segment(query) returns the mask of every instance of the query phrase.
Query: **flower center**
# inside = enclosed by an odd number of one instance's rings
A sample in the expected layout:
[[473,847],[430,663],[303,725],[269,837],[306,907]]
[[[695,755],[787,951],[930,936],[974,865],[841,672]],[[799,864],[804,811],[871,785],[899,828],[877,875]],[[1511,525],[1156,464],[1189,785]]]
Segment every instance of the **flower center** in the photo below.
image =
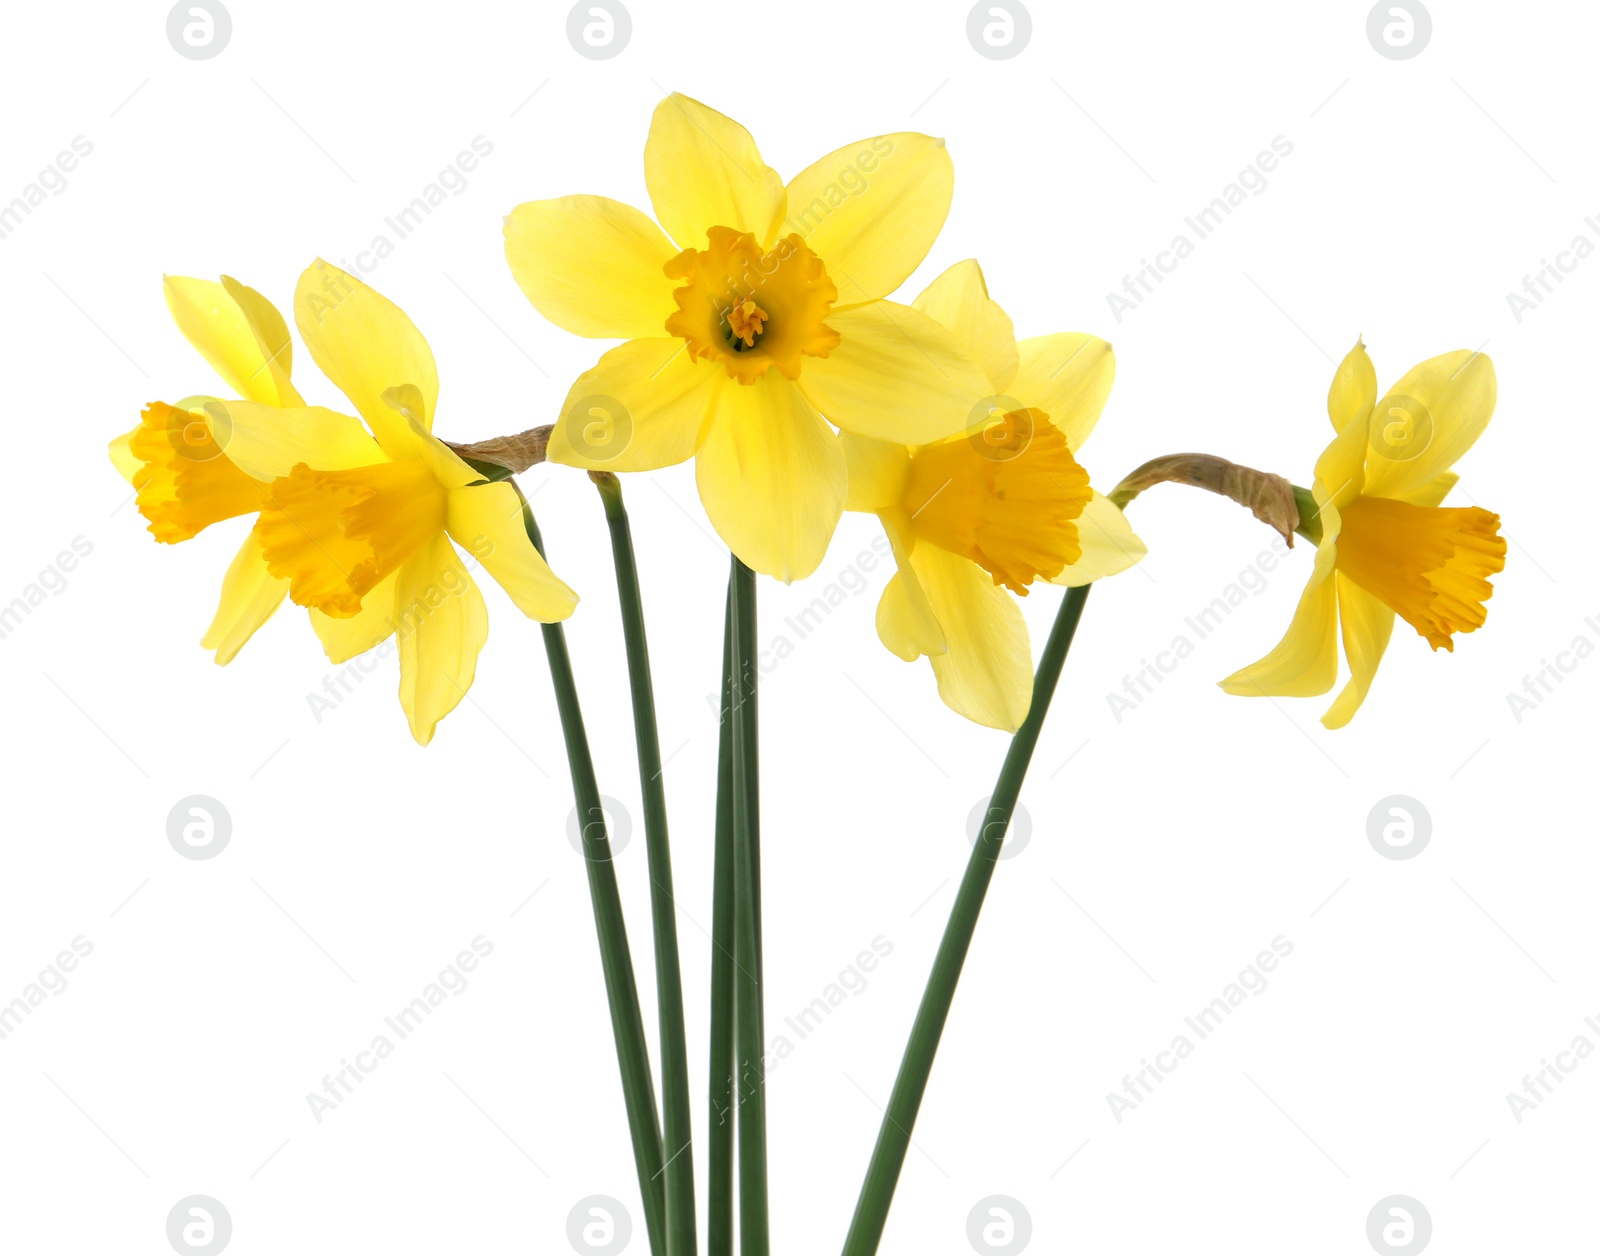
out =
[[1499,516],[1479,508],[1423,507],[1389,499],[1361,496],[1340,511],[1342,525],[1337,541],[1337,569],[1385,603],[1437,649],[1453,650],[1452,633],[1474,631],[1486,621],[1485,603],[1494,591],[1487,578],[1503,570],[1507,543],[1499,535]]
[[912,456],[901,503],[918,537],[977,563],[1018,595],[1027,595],[1027,585],[1038,578],[1053,579],[1082,556],[1076,521],[1092,496],[1087,472],[1076,462],[1060,430],[1038,409],[1025,409],[994,415],[984,425],[918,451]]
[[[753,348],[757,337],[761,334],[770,315],[748,298],[730,307],[725,316],[731,333],[746,349]],[[735,352],[739,351],[739,344],[734,344]]]
[[663,267],[666,276],[685,281],[673,294],[679,310],[666,320],[666,332],[684,339],[692,356],[723,364],[729,377],[753,385],[774,365],[784,377],[793,380],[799,377],[802,356],[825,357],[839,342],[840,336],[822,322],[838,295],[821,262],[797,234],[786,237],[764,255],[752,235],[720,226],[709,229],[707,250],[686,249]]
[[300,464],[265,488],[270,503],[263,507],[255,529],[271,574],[290,580],[290,596],[297,604],[318,609],[335,618],[350,618],[359,612],[363,597],[445,527],[446,493],[433,472],[419,458],[331,472],[320,472]]
[[189,539],[212,523],[261,509],[261,486],[232,463],[218,446],[204,417],[190,411],[155,401],[141,413],[142,424],[130,440],[129,449],[144,465],[134,476],[138,508],[150,524],[149,530],[159,542],[173,543]]

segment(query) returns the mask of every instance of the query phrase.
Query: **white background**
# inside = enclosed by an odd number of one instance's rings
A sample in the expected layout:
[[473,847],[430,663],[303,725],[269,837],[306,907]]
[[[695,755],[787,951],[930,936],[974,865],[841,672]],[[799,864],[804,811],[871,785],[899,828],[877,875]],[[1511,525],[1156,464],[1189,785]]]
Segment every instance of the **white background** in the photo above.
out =
[[[956,260],[976,255],[1021,335],[1090,330],[1115,342],[1120,375],[1085,462],[1103,488],[1151,455],[1198,448],[1310,482],[1333,364],[1363,333],[1385,384],[1429,355],[1483,347],[1500,375],[1498,417],[1461,468],[1466,498],[1501,513],[1511,549],[1484,630],[1435,655],[1401,624],[1369,702],[1347,730],[1322,730],[1323,702],[1226,698],[1213,683],[1278,639],[1310,567],[1303,545],[1120,722],[1106,699],[1257,559],[1271,535],[1230,502],[1166,486],[1130,509],[1150,558],[1094,592],[1024,794],[1032,841],[999,868],[909,1157],[883,1251],[962,1254],[972,1205],[996,1193],[1023,1203],[1037,1251],[1366,1253],[1366,1214],[1391,1193],[1424,1202],[1438,1253],[1580,1250],[1591,1234],[1600,1061],[1587,1060],[1519,1124],[1505,1098],[1599,1016],[1589,660],[1519,723],[1505,696],[1580,635],[1600,644],[1590,551],[1598,260],[1587,260],[1519,324],[1506,297],[1600,212],[1592,65],[1599,14],[1585,6],[1434,3],[1432,43],[1406,62],[1373,51],[1364,4],[1034,5],[1032,43],[1009,62],[977,55],[962,4],[634,5],[632,43],[612,61],[584,60],[565,39],[566,5],[384,6],[231,0],[232,43],[209,62],[175,54],[161,3],[12,6],[5,15],[0,200],[16,195],[79,134],[94,151],[0,246],[7,442],[0,602],[19,595],[78,536],[94,550],[0,646],[8,815],[0,884],[0,1002],[16,997],[79,934],[94,951],[0,1047],[7,1250],[162,1253],[171,1205],[199,1192],[227,1205],[235,1252],[561,1252],[573,1203],[595,1193],[623,1200],[644,1240],[582,863],[563,832],[572,801],[539,633],[487,584],[493,628],[471,697],[420,750],[397,707],[392,658],[320,723],[306,699],[331,672],[298,610],[285,609],[225,671],[196,646],[243,520],[176,548],[152,543],[103,451],[147,403],[220,387],[165,314],[161,274],[236,275],[287,308],[297,273],[317,255],[347,261],[480,134],[494,153],[368,280],[412,315],[440,360],[439,434],[468,441],[553,420],[569,381],[603,350],[542,321],[504,266],[500,220],[519,201],[589,191],[647,206],[640,157],[662,91],[683,90],[744,121],[785,176],[849,140],[909,128],[947,136],[958,178],[948,226],[902,300]],[[872,630],[882,567],[804,641],[783,623],[851,568],[877,524],[847,515],[818,574],[793,588],[761,582],[762,643],[794,645],[762,685],[768,1018],[774,1036],[881,934],[893,955],[770,1075],[774,1251],[837,1251],[963,859],[967,813],[990,789],[1007,741],[946,711],[926,667],[893,659]],[[671,809],[698,1122],[702,1137],[716,683],[725,567],[685,467],[628,481],[650,626]],[[603,791],[639,814],[615,595],[599,500],[581,474],[542,466],[526,477],[556,566],[586,599],[568,627]],[[1281,134],[1294,153],[1141,307],[1118,322],[1105,297]],[[305,1099],[480,934],[494,949],[447,1004],[320,1124]],[[1280,934],[1294,949],[1256,994],[1120,1124],[1106,1100]],[[186,861],[166,841],[167,812],[191,793],[223,801],[234,835],[217,859]],[[1402,863],[1368,845],[1367,813],[1388,794],[1416,797],[1433,817],[1428,849]],[[644,847],[639,825],[618,864],[652,1024]],[[343,404],[300,351],[295,380],[313,403]],[[1061,594],[1043,588],[1025,602],[1038,649]]]

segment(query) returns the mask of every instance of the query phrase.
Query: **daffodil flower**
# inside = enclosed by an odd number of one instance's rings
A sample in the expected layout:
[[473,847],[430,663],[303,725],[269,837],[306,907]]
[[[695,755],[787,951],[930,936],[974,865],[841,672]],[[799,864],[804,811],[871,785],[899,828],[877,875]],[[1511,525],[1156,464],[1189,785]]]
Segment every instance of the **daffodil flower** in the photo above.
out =
[[524,529],[522,500],[510,483],[490,483],[431,433],[440,383],[427,341],[402,311],[354,277],[320,260],[303,272],[295,294],[295,322],[314,361],[349,400],[374,434],[368,437],[353,418],[344,421],[360,434],[360,459],[275,441],[276,417],[268,408],[240,402],[228,407],[231,456],[265,484],[266,499],[253,532],[272,576],[288,582],[290,599],[312,609],[312,622],[331,661],[338,663],[366,652],[396,635],[400,661],[400,699],[416,741],[428,744],[440,719],[456,707],[472,684],[477,657],[487,637],[487,612],[480,592],[450,541],[473,553],[527,617],[543,622],[564,620],[577,604],[576,594],[550,570]]
[[[113,463],[137,490],[136,503],[157,540],[170,544],[189,539],[212,524],[262,509],[262,486],[233,461],[213,434],[205,406],[218,404],[216,398],[196,395],[173,405],[155,401],[144,410],[139,425],[110,443]],[[292,352],[287,326],[278,310],[258,292],[225,275],[220,283],[171,275],[164,280],[165,303],[182,333],[238,396],[280,411],[284,437],[311,438],[319,448],[345,434],[343,416],[334,415],[331,431],[318,435],[314,430],[323,411],[308,411],[291,380]],[[224,665],[231,661],[259,627],[272,617],[288,592],[288,582],[270,575],[253,531],[247,537],[225,575],[218,609],[201,642]]]
[[914,133],[886,135],[841,147],[784,184],[743,126],[691,98],[674,94],[656,108],[645,150],[645,179],[658,223],[626,204],[598,196],[571,196],[519,205],[505,221],[507,260],[520,287],[544,317],[579,336],[626,339],[573,384],[549,446],[551,460],[590,469],[638,472],[696,459],[697,486],[711,521],[736,555],[752,568],[787,581],[810,574],[821,560],[846,502],[845,453],[828,421],[849,433],[906,444],[930,443],[960,429],[987,388],[983,375],[948,331],[921,311],[885,300],[921,262],[943,225],[952,196],[953,168],[943,141]]
[[423,745],[469,690],[488,627],[483,597],[451,545],[452,538],[473,554],[530,618],[551,623],[571,615],[577,596],[551,572],[525,532],[520,498],[509,483],[489,483],[430,432],[439,384],[431,350],[403,312],[353,277],[320,261],[306,270],[296,291],[295,320],[312,357],[368,423],[323,407],[307,407],[289,380],[290,353],[287,326],[266,298],[231,281],[168,280],[168,299],[177,322],[242,399],[193,398],[178,407],[151,406],[140,427],[113,443],[112,458],[139,490],[139,504],[158,540],[179,541],[222,519],[255,512],[258,519],[225,578],[222,606],[204,642],[224,664],[287,597],[305,607],[330,661],[340,664],[397,636],[401,701],[415,739]]
[[1316,463],[1313,491],[1317,514],[1310,531],[1321,528],[1314,568],[1285,637],[1269,654],[1220,683],[1227,692],[1243,696],[1315,696],[1328,692],[1337,681],[1340,632],[1351,676],[1321,722],[1331,730],[1347,724],[1365,699],[1389,642],[1397,614],[1436,649],[1453,650],[1453,634],[1472,632],[1485,623],[1491,576],[1503,570],[1506,550],[1497,515],[1477,507],[1443,507],[1439,505],[1459,479],[1452,468],[1488,425],[1496,403],[1496,376],[1489,357],[1465,349],[1430,359],[1408,371],[1379,401],[1375,369],[1359,340],[1337,370],[1328,397],[1328,413],[1337,434]]
[[940,441],[911,446],[846,434],[850,509],[878,513],[898,564],[878,606],[877,627],[884,646],[906,661],[928,656],[944,703],[976,723],[1014,732],[1028,713],[1032,691],[1032,656],[1025,620],[1007,590],[1024,596],[1035,579],[1074,587],[1127,569],[1147,552],[1115,504],[1091,489],[1088,475],[1074,457],[1092,431],[1109,396],[1115,368],[1110,345],[1092,336],[1064,332],[1017,342],[1010,318],[989,296],[979,264],[969,259],[946,270],[916,300],[913,307],[946,328],[986,373],[989,393],[973,428]]

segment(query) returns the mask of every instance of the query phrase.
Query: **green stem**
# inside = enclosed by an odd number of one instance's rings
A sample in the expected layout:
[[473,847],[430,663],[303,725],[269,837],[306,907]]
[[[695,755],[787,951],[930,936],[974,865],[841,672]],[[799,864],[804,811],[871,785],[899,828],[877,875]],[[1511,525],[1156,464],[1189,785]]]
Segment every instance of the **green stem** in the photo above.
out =
[[662,1064],[662,1098],[666,1256],[694,1256],[697,1249],[688,1058],[673,883],[662,762],[637,566],[620,480],[612,473],[590,473],[601,495],[610,532],[620,600],[635,729],[650,879]]
[[1013,738],[990,801],[987,820],[973,848],[932,967],[873,1152],[843,1250],[843,1256],[874,1256],[879,1244],[945,1023],[1011,817],[1090,588],[1086,585],[1067,591],[1036,671],[1030,712]]
[[759,848],[759,784],[756,674],[756,574],[735,556],[730,579],[733,632],[733,759],[735,994],[741,1256],[769,1256],[763,996]]
[[[665,1206],[661,1179],[663,1152],[647,1044],[616,875],[563,627],[559,623],[541,625],[562,727],[578,814],[583,817],[582,840],[609,1008],[651,1252],[657,1256],[665,1253]],[[544,546],[526,498],[522,500],[524,525],[534,546],[543,554]]]
[[732,1256],[734,1239],[734,905],[732,701],[732,591],[730,587],[725,609],[714,852],[712,925],[710,1058],[709,1063],[710,1102],[709,1106],[707,1256]]
[[1322,539],[1323,529],[1320,517],[1321,508],[1316,501],[1313,491],[1294,484],[1293,489],[1298,517],[1295,532],[1304,537],[1314,545],[1319,545]]

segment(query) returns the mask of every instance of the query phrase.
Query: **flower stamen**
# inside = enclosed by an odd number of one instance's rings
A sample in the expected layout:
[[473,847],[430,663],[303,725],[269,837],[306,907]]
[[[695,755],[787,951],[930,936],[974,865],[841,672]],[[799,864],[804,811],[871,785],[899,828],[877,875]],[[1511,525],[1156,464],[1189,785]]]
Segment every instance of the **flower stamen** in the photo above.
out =
[[839,344],[840,336],[823,322],[839,293],[818,258],[798,235],[787,236],[764,254],[752,234],[716,226],[708,229],[706,250],[686,249],[663,266],[667,278],[684,281],[673,293],[679,309],[664,322],[667,334],[684,339],[691,357],[722,363],[729,377],[743,384],[755,384],[773,366],[788,380],[798,379],[804,356],[824,357]]
[[[770,316],[751,299],[745,298],[728,309],[724,317],[728,325],[731,339],[741,342],[745,349],[753,348],[757,338],[761,335],[765,323]],[[738,351],[738,344],[733,347]]]

